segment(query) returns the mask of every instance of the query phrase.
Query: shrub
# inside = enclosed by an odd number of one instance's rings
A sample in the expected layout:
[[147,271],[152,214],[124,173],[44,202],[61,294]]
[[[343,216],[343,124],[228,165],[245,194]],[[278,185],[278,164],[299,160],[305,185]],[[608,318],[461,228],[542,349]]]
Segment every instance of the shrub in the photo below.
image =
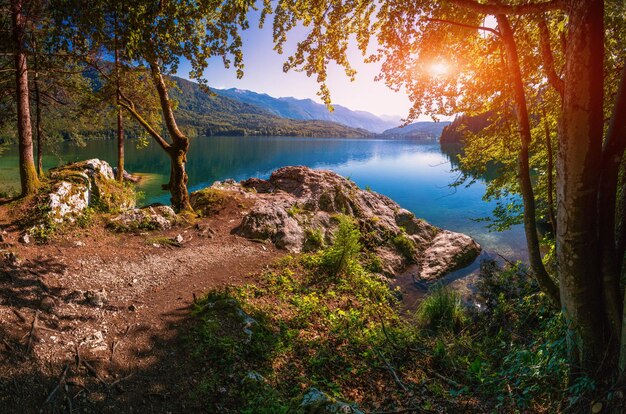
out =
[[465,309],[460,294],[445,286],[437,285],[420,305],[416,314],[416,318],[421,325],[435,332],[443,330],[452,331],[459,331],[467,319]]
[[324,237],[323,232],[319,229],[305,229],[305,239],[303,249],[306,252],[315,251],[320,249],[324,247]]
[[416,249],[416,245],[414,241],[408,237],[405,233],[401,233],[394,237],[392,241],[396,247],[405,257],[408,261],[413,261]]
[[358,256],[362,247],[359,241],[360,237],[360,232],[355,222],[351,217],[339,214],[336,218],[339,223],[338,227],[334,234],[334,240],[332,245],[323,252],[321,261],[324,268],[333,278],[344,272],[350,273],[354,266],[358,266]]

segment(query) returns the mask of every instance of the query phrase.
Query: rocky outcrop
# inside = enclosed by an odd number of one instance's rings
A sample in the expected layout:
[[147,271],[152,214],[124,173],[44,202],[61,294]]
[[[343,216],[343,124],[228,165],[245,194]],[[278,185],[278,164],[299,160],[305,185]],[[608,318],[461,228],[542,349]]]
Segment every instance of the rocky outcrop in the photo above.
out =
[[118,231],[153,230],[167,230],[171,228],[176,221],[177,216],[173,209],[169,206],[156,205],[142,208],[137,208],[125,211],[117,216],[110,219],[109,226]]
[[468,236],[440,229],[418,218],[387,197],[373,192],[359,189],[356,184],[330,171],[313,169],[299,166],[282,168],[274,172],[268,180],[253,178],[240,183],[228,182],[215,183],[211,188],[235,192],[255,202],[233,232],[249,239],[270,240],[278,246],[293,252],[300,252],[307,244],[307,239],[312,234],[320,234],[326,242],[330,242],[336,225],[335,217],[340,213],[354,217],[359,224],[365,247],[377,253],[383,261],[385,273],[396,274],[412,263],[416,263],[421,267],[423,276],[428,279],[441,277],[446,273],[469,264],[480,253],[480,246]]
[[51,170],[50,176],[53,182],[52,191],[47,195],[48,215],[51,220],[56,223],[73,222],[89,207],[94,207],[97,203],[106,208],[113,207],[117,210],[122,210],[135,207],[135,198],[131,190],[117,184],[114,180],[113,170],[107,162],[97,159],[91,159],[71,164]]

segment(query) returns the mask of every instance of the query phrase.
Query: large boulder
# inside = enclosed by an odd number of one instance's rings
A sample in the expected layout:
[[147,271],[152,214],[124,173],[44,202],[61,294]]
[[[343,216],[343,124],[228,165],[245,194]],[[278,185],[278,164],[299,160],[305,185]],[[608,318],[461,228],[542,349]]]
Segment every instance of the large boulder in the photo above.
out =
[[480,246],[467,235],[442,230],[418,218],[387,197],[371,191],[362,190],[353,182],[333,172],[325,170],[315,170],[305,167],[297,166],[278,169],[266,180],[255,178],[243,181],[239,184],[227,183],[215,183],[212,188],[236,192],[254,201],[253,205],[233,232],[247,238],[270,240],[278,246],[293,252],[301,252],[309,243],[307,238],[314,234],[329,241],[336,224],[335,215],[344,214],[354,217],[358,223],[367,248],[380,254],[385,274],[398,274],[410,263],[419,263],[425,278],[432,279],[470,263],[480,253]]
[[132,190],[117,183],[110,165],[105,161],[97,159],[92,159],[70,164],[51,170],[50,175],[53,183],[52,190],[47,196],[48,216],[54,223],[73,222],[89,207],[100,206],[117,210],[123,210],[135,207],[135,198]]
[[420,278],[428,280],[435,280],[452,271],[460,269],[469,265],[473,262],[480,250],[480,246],[475,241],[465,234],[457,233],[444,230],[437,234],[428,248],[424,251],[423,256],[420,262]]

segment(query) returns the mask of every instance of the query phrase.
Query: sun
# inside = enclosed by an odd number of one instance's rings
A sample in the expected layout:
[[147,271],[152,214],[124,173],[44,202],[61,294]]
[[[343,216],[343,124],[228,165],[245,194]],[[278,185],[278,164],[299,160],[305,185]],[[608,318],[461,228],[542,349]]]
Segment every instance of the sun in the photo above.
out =
[[441,76],[445,75],[449,72],[449,68],[450,69],[448,64],[444,62],[438,62],[431,64],[429,68],[429,72],[434,76]]

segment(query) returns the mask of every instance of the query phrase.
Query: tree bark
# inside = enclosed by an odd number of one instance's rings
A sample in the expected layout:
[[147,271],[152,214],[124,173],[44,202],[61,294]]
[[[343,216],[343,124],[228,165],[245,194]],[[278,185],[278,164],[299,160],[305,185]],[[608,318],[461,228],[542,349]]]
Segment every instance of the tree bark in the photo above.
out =
[[24,40],[26,27],[26,20],[23,8],[23,0],[11,0],[11,7],[12,33],[13,38],[16,84],[17,121],[19,156],[19,165],[21,184],[21,192],[22,196],[34,194],[39,184],[33,156],[33,143],[29,97],[28,72],[25,44]]
[[37,65],[37,58],[35,58],[34,63],[34,83],[36,106],[36,131],[37,153],[37,172],[40,178],[43,174],[43,131],[42,122],[41,99],[39,79],[39,75]]
[[542,290],[558,309],[560,305],[559,292],[557,285],[550,277],[543,264],[539,244],[536,222],[536,210],[534,194],[530,175],[529,158],[529,147],[532,139],[531,134],[527,106],[516,43],[507,17],[503,15],[497,15],[498,25],[506,52],[508,71],[512,81],[518,130],[521,141],[521,146],[518,158],[518,175],[524,208],[523,218],[530,264],[532,272]]
[[547,118],[547,114],[544,105],[542,109],[543,113],[545,133],[547,156],[547,167],[548,171],[547,186],[547,198],[549,219],[554,233],[556,233],[557,226],[553,195],[554,189],[554,167],[551,132]]
[[[116,93],[117,115],[117,153],[118,157],[117,174],[117,180],[122,183],[124,179],[124,133],[122,112],[122,108],[120,105],[121,95],[120,78],[119,55],[117,33],[115,39],[115,47],[114,58],[116,82]],[[116,28],[117,26],[117,19],[116,21]]]
[[603,149],[602,160],[602,167],[599,198],[600,242],[601,266],[603,281],[604,298],[606,303],[605,308],[611,331],[611,337],[616,341],[621,335],[622,297],[620,290],[621,257],[618,257],[616,227],[616,211],[618,183],[620,168],[626,145],[626,67],[622,72],[622,76],[616,97],[612,115]]
[[563,107],[560,122],[560,138],[557,162],[557,231],[556,250],[561,298],[568,330],[569,363],[573,376],[580,373],[596,378],[605,359],[606,332],[599,265],[598,242],[598,191],[603,129],[603,106],[604,2],[600,0],[579,1],[570,0],[568,10],[569,14]]
[[189,201],[189,197],[187,188],[188,176],[185,169],[186,158],[189,147],[189,140],[178,128],[173,111],[168,91],[159,66],[157,62],[153,60],[150,63],[152,78],[157,90],[165,123],[172,140],[172,144],[167,150],[171,160],[171,172],[170,181],[168,185],[171,196],[171,201],[173,208],[177,211],[193,211]]

